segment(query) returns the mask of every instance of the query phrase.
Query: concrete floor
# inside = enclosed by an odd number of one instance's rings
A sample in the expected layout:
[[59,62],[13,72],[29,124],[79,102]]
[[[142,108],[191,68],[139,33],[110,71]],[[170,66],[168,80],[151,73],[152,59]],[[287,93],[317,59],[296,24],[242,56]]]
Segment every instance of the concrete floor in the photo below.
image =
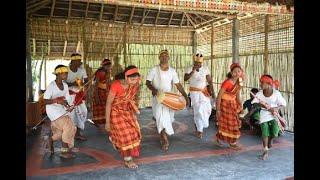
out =
[[[169,138],[171,144],[168,153],[164,152],[160,149],[159,138],[156,129],[155,122],[152,118],[151,109],[143,109],[139,118],[141,126],[143,138],[141,148],[141,156],[135,161],[139,164],[139,168],[134,170],[125,168],[118,153],[113,149],[104,132],[100,131],[94,126],[88,122],[84,134],[88,137],[88,141],[84,142],[80,142],[76,141],[75,146],[81,148],[75,159],[69,160],[64,160],[59,158],[59,152],[52,157],[47,153],[42,154],[43,150],[40,137],[29,137],[27,140],[27,179],[108,179],[119,179],[146,180],[150,179],[154,180],[161,179],[219,179],[284,179],[294,176],[294,135],[287,133],[275,140],[274,146],[270,151],[269,159],[265,161],[258,159],[257,155],[261,153],[262,147],[260,138],[244,130],[240,139],[242,150],[238,151],[213,146],[212,139],[216,131],[211,121],[209,127],[205,131],[203,139],[196,138],[193,133],[194,129],[193,122],[192,113],[186,110],[177,112],[175,116],[176,120],[174,123],[175,134]],[[45,134],[49,126],[43,128],[41,134]],[[60,147],[60,143],[55,143],[55,147]]]

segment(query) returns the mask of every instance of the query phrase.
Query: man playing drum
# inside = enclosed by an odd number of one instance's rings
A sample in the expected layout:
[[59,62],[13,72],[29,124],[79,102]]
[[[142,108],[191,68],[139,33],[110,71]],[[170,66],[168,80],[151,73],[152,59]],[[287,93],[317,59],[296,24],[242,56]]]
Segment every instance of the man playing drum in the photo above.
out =
[[169,66],[168,62],[169,58],[169,54],[167,50],[162,50],[159,55],[160,64],[152,68],[149,72],[146,79],[146,84],[148,88],[152,91],[153,98],[152,99],[152,106],[153,116],[156,120],[156,124],[158,132],[160,135],[160,140],[161,146],[163,150],[167,151],[169,146],[168,135],[174,134],[172,124],[174,120],[174,110],[162,104],[157,100],[156,96],[161,92],[172,92],[172,83],[175,84],[180,93],[183,95],[188,105],[189,104],[189,100],[187,95],[179,81],[179,79],[176,70]]

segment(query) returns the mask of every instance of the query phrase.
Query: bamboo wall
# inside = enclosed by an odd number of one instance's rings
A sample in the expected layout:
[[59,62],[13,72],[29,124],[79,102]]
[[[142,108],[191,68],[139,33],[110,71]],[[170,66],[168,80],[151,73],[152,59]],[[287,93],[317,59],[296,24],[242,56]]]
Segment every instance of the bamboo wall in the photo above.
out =
[[[294,32],[293,17],[287,16],[270,16],[269,21],[268,47],[269,71],[268,73],[280,81],[280,90],[288,104],[284,111],[285,118],[289,124],[287,129],[293,131],[294,125],[294,55],[293,51],[294,45]],[[249,98],[249,93],[252,87],[259,88],[259,78],[264,72],[265,28],[265,16],[261,15],[256,17],[245,19],[240,21],[239,57],[239,61],[244,69],[246,76],[245,86],[241,92],[241,96],[243,101]],[[214,36],[213,53],[215,57],[213,61],[213,69],[212,73],[216,94],[218,91],[221,84],[226,77],[229,67],[232,62],[232,23],[223,27],[216,27],[214,30]],[[211,30],[202,33],[198,39],[199,49],[206,57],[208,65],[211,65],[210,59],[211,51]]]
[[[158,54],[162,49],[167,49],[170,53],[170,63],[177,71],[180,79],[187,91],[188,83],[183,83],[184,68],[192,64],[192,52],[193,32],[187,29],[150,27],[140,26],[130,26],[122,24],[112,24],[104,22],[96,22],[92,21],[71,19],[66,22],[66,20],[53,18],[49,21],[45,18],[35,18],[30,21],[31,39],[36,38],[36,55],[43,51],[37,44],[42,42],[47,43],[50,39],[52,47],[56,43],[67,41],[71,46],[67,48],[66,57],[75,51],[75,46],[80,40],[88,67],[95,71],[99,66],[101,61],[104,57],[108,57],[114,60],[118,59],[119,63],[122,67],[132,64],[137,65],[141,70],[142,77],[144,82],[149,69],[159,63]],[[289,125],[289,130],[293,130],[294,124],[294,85],[293,80],[294,74],[294,56],[293,52],[294,32],[293,16],[280,16],[270,15],[269,21],[268,44],[269,73],[276,79],[280,80],[281,85],[280,90],[287,101],[288,105],[284,113]],[[264,69],[265,35],[265,15],[261,15],[250,18],[240,20],[239,59],[246,73],[246,78],[245,87],[242,92],[242,99],[245,100],[249,98],[249,92],[252,87],[259,87],[258,77],[262,76]],[[217,93],[221,83],[225,78],[232,60],[232,23],[218,26],[213,29],[213,51],[214,59],[211,67],[211,28],[207,31],[197,34],[197,51],[203,53],[205,57],[205,65],[212,69],[212,74],[215,86],[215,92]],[[140,96],[141,100],[140,107],[151,106],[151,93],[143,83]],[[46,55],[48,58],[62,55],[61,45],[57,45],[51,48],[51,53]]]

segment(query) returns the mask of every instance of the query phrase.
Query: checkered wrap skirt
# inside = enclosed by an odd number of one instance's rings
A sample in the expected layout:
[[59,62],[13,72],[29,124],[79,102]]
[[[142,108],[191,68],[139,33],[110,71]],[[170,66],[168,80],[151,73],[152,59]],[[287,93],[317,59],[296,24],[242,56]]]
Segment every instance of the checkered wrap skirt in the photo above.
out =
[[[93,107],[92,105],[93,113],[93,119],[92,119],[94,123],[99,124],[105,124],[106,116],[105,118],[106,102],[108,94],[109,91],[105,89],[98,88],[98,90],[96,91],[94,91],[93,98]],[[98,96],[100,103],[98,104],[96,103],[95,98]]]
[[125,97],[116,97],[113,102],[111,110],[110,125],[110,139],[112,143],[117,149],[120,153],[123,158],[129,156],[134,157],[138,157],[140,153],[140,149],[141,135],[140,128],[139,124],[137,120],[136,113],[137,108],[134,100],[137,92],[137,88],[132,89],[130,88],[127,93]]
[[218,131],[216,135],[217,138],[228,143],[235,143],[240,137],[240,132],[241,122],[239,119],[238,114],[241,107],[240,106],[236,100],[227,100],[221,99],[220,110],[220,116],[218,120]]

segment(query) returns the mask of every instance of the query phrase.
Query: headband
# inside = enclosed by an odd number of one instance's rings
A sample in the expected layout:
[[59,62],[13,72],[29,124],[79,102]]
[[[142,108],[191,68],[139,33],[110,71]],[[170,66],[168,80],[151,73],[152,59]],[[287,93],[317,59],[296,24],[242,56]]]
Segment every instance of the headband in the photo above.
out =
[[74,55],[76,56],[71,56],[71,60],[81,60],[81,55]]
[[68,72],[68,68],[64,66],[62,67],[60,67],[56,69],[55,70],[53,74],[57,75],[57,74],[61,73],[65,73]]
[[231,63],[230,70],[231,71],[235,68],[237,67],[241,69],[242,69],[239,63],[233,63],[232,65]]
[[167,50],[162,50],[159,54],[159,58],[162,54],[166,53],[165,54],[169,55],[168,51]]
[[269,77],[265,75],[263,75],[262,77],[261,75],[260,82],[263,83],[267,83],[271,85],[273,85],[273,81],[272,78]]
[[273,83],[276,88],[279,88],[280,87],[280,83],[279,80],[274,80],[274,82]]
[[139,73],[138,68],[135,68],[131,69],[125,72],[125,77],[129,76],[136,73]]

